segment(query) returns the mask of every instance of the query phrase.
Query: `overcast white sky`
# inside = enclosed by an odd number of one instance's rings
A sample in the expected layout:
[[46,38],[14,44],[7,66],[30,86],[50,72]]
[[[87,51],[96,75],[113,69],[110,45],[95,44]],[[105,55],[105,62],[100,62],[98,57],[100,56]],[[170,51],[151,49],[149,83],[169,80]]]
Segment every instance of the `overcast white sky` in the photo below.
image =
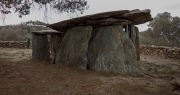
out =
[[[124,10],[130,10],[139,9],[141,10],[146,9],[150,9],[152,17],[155,17],[158,13],[162,13],[166,11],[167,12],[171,13],[172,16],[179,16],[180,18],[180,0],[87,0],[89,5],[90,5],[89,9],[85,11],[83,15],[79,15],[81,16],[98,13],[103,12],[111,11]],[[27,16],[23,16],[23,18],[20,18],[16,15],[18,14],[12,14],[6,18],[5,23],[6,24],[3,24],[3,21],[0,22],[0,26],[3,25],[15,24],[19,24],[20,22],[24,22],[32,20],[34,21],[37,20],[45,22],[44,19],[42,11],[41,13],[37,12],[31,12],[31,14]],[[65,13],[61,15],[53,14],[49,15],[50,18],[52,18],[48,20],[48,23],[55,23],[63,20],[70,19],[70,17]],[[145,23],[145,24],[138,25],[140,31],[143,31],[147,29],[148,28],[147,25],[149,23]]]

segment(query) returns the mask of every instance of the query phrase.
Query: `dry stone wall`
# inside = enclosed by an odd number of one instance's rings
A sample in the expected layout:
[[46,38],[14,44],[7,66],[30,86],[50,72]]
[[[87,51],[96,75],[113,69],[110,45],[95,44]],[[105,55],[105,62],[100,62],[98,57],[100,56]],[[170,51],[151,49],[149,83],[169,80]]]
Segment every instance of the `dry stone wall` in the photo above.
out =
[[140,45],[140,52],[141,54],[150,55],[155,55],[160,56],[165,58],[169,58],[176,59],[180,60],[180,48],[165,47],[163,46],[157,46],[151,45],[153,46],[144,45]]
[[0,41],[0,47],[7,48],[27,48],[27,41]]

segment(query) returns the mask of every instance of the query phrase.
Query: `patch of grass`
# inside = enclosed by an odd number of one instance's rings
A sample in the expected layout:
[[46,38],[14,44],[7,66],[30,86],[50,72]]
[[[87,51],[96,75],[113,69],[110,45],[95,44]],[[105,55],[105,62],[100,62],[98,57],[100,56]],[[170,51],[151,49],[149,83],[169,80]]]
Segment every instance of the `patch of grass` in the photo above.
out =
[[6,52],[4,52],[0,54],[2,56],[9,56],[11,55]]
[[125,90],[129,89],[129,85],[125,82],[123,83],[119,83],[111,84],[110,89],[109,87],[111,93],[112,92],[117,92],[118,95],[124,95],[124,90]]
[[91,85],[101,85],[102,83],[103,82],[99,79],[93,79],[93,84]]
[[25,55],[24,51],[19,50],[16,52],[16,54],[20,54]]
[[174,74],[178,72],[173,70],[168,70],[166,69],[162,71],[161,72],[161,73],[166,74]]
[[78,94],[78,95],[82,95],[80,91]]
[[177,63],[180,64],[180,62]]
[[149,62],[145,60],[144,62],[143,60],[143,63],[147,63]]
[[70,87],[70,85],[66,84],[64,84],[64,87]]
[[134,91],[138,91],[138,89],[136,88],[131,89]]
[[0,53],[0,56],[2,56],[2,53]]
[[154,64],[157,62],[152,62]]
[[21,51],[19,49],[16,54],[21,54]]
[[138,92],[144,91],[146,86],[148,85],[138,85],[136,86],[132,86],[131,90],[135,93]]
[[12,53],[12,56],[16,56],[16,53]]
[[22,54],[24,54],[23,50],[21,53]]

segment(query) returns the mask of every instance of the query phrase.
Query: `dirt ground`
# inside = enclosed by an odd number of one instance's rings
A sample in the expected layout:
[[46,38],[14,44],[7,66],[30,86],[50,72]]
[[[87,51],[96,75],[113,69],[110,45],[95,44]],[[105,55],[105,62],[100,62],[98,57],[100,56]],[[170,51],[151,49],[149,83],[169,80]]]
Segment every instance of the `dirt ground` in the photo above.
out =
[[139,66],[142,71],[142,74],[138,76],[122,75],[118,74],[108,73],[97,72],[86,70],[82,70],[59,65],[55,64],[50,64],[49,62],[33,61],[31,58],[32,49],[26,49],[4,48],[0,48],[0,95],[172,95],[172,91],[173,87],[171,86],[170,82],[173,78],[180,77],[180,61],[171,59],[164,59],[157,56],[153,56],[141,55],[141,61],[137,62]]

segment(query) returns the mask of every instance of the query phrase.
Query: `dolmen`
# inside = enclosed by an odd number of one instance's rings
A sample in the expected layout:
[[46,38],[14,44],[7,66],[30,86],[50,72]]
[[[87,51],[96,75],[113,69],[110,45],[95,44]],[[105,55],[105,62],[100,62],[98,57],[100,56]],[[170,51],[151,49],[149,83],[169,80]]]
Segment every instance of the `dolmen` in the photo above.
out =
[[110,72],[122,74],[127,74],[136,75],[140,73],[138,67],[137,62],[140,58],[139,49],[139,29],[134,25],[142,24],[153,20],[150,13],[150,9],[141,10],[137,9],[135,10],[124,10],[107,12],[90,15],[85,16],[71,19],[52,24],[48,26],[53,29],[62,33],[62,34],[55,33],[54,35],[60,35],[58,36],[51,36],[51,43],[55,44],[53,48],[55,48],[53,52],[54,63],[57,64],[65,65],[76,68],[85,69],[103,72]]

